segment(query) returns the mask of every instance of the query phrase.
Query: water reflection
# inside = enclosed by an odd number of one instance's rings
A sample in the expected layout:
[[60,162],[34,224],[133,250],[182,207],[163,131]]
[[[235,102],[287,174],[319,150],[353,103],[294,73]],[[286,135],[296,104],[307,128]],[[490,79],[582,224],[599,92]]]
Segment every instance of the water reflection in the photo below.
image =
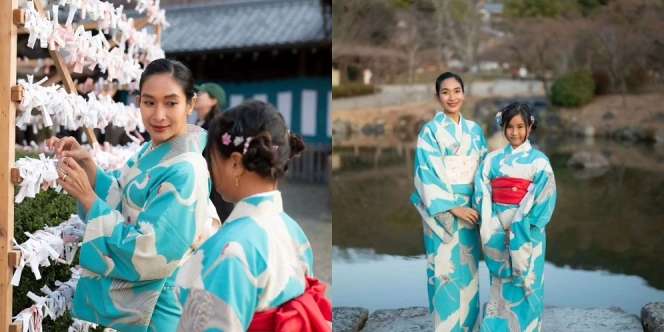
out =
[[[602,307],[619,306],[636,314],[647,301],[664,300],[664,247],[660,243],[664,238],[664,156],[661,148],[637,145],[629,146],[611,142],[581,140],[547,136],[547,140],[538,140],[538,144],[550,157],[556,176],[559,194],[556,211],[547,231],[548,240],[546,276],[546,304],[585,307]],[[377,158],[375,149],[338,148],[334,151],[340,158],[342,167],[334,174],[331,184],[334,219],[333,238],[335,249],[333,260],[334,305],[364,305],[373,308],[425,305],[426,297],[421,226],[419,217],[408,201],[412,188],[412,147],[383,148]],[[570,156],[578,150],[596,151],[608,156],[611,162],[610,169],[590,175],[566,166]],[[489,280],[483,280],[483,287],[487,287]]]
[[[425,269],[427,264],[424,256],[410,257],[377,254],[370,249],[342,249],[335,246],[333,250],[333,274],[334,286],[332,290],[332,299],[335,306],[361,306],[370,310],[395,308],[413,306],[427,306]],[[630,313],[640,314],[640,309],[647,301],[664,300],[664,291],[647,286],[642,278],[600,271],[586,271],[545,263],[545,301],[547,306],[563,306],[584,308],[618,306]],[[482,262],[479,269],[480,283],[480,303],[486,302],[489,289],[488,271]]]

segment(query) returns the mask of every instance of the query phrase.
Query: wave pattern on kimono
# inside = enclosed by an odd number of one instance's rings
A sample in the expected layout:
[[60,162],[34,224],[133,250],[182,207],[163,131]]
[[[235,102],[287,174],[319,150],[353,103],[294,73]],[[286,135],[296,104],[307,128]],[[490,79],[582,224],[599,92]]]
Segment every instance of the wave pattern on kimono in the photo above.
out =
[[210,331],[246,331],[250,324],[255,313],[276,308],[304,293],[306,284],[306,276],[311,276],[313,269],[313,252],[307,237],[298,224],[283,211],[281,194],[279,190],[250,196],[237,203],[227,220],[219,231],[205,242],[180,269],[176,278],[178,296],[184,311],[177,331],[195,332]]
[[95,192],[99,196],[87,214],[79,207],[79,212],[87,224],[80,254],[80,264],[83,269],[74,297],[73,312],[75,317],[122,331],[174,331],[182,310],[174,294],[175,272],[181,262],[211,234],[206,234],[208,218],[208,198],[210,187],[208,168],[201,153],[206,141],[206,132],[196,126],[189,126],[187,133],[150,149],[151,143],[146,143],[122,170],[110,173],[97,169]]
[[[556,204],[556,188],[554,174],[548,158],[540,151],[532,147],[528,140],[516,149],[509,145],[503,149],[489,153],[483,162],[476,176],[474,202],[480,211],[481,217],[480,233],[485,261],[490,272],[491,286],[490,294],[481,326],[481,331],[539,331],[541,327],[541,319],[543,311],[543,275],[546,244],[545,227],[551,219]],[[492,190],[491,181],[503,178],[509,178],[527,180],[531,182],[519,204],[503,204],[492,201]]]
[[410,198],[423,218],[424,242],[427,259],[427,276],[429,309],[432,314],[436,331],[471,331],[476,329],[479,312],[479,282],[477,270],[480,256],[480,242],[477,227],[455,217],[448,210],[457,207],[470,207],[473,190],[472,182],[477,165],[486,153],[487,147],[481,127],[474,122],[461,118],[459,125],[440,111],[422,129],[419,135],[416,149],[414,181],[416,190]]

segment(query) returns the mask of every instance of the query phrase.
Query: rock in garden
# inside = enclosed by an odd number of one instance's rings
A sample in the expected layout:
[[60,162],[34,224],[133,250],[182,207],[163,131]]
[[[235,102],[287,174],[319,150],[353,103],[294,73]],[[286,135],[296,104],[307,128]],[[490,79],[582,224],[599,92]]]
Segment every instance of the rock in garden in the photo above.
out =
[[588,309],[570,308],[548,307],[544,309],[542,331],[551,332],[566,332],[570,331],[581,332],[595,332],[599,331],[606,332],[643,332],[642,324],[636,315],[626,313],[621,308],[596,308]]
[[585,137],[591,137],[595,135],[595,131],[596,132],[594,127],[590,125],[589,125],[585,127],[583,133]]
[[333,135],[333,139],[338,139],[343,140],[348,139],[352,132],[352,127],[350,123],[346,121],[343,121],[337,120],[333,122],[332,129]]
[[610,166],[609,160],[600,153],[598,152],[583,151],[579,151],[574,154],[568,161],[568,166],[576,168],[605,168]]
[[367,320],[369,311],[367,309],[359,307],[334,307],[333,310],[333,332],[355,332],[359,331],[365,324]]
[[654,303],[650,303],[644,306],[641,311],[641,316],[642,322],[646,332],[664,332],[664,302],[656,302]]
[[664,143],[664,129],[660,128],[654,131],[654,139],[655,143],[660,144]]
[[415,119],[413,115],[406,115],[399,117],[394,128],[394,132],[397,138],[402,141],[407,142],[413,141],[417,134],[416,132],[414,136],[413,133],[410,129]]
[[382,310],[377,310],[370,315],[366,325],[362,332],[389,332],[398,331],[421,332],[433,332],[433,323],[427,308],[423,307],[411,307],[409,308]]
[[664,113],[660,112],[656,113],[651,117],[652,122],[653,121],[658,122],[664,122]]
[[378,122],[380,123],[374,123],[366,124],[361,130],[364,135],[369,136],[382,136],[385,132],[385,128],[384,123]]

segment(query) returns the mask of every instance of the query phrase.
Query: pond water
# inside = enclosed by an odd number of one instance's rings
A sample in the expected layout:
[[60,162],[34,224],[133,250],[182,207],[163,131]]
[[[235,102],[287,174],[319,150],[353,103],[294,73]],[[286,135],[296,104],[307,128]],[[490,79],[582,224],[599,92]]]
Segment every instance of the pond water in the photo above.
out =
[[[592,141],[548,136],[539,140],[533,138],[534,143],[550,157],[558,185],[558,200],[554,216],[547,228],[547,245],[545,273],[545,306],[594,307],[619,307],[630,313],[639,314],[642,306],[652,301],[664,301],[664,174],[664,148],[644,145],[627,145],[605,141]],[[373,148],[336,148],[334,152],[341,159],[341,168],[335,171],[331,184],[332,212],[334,216],[333,237],[332,299],[335,306],[361,306],[371,309],[426,306],[425,267],[421,221],[408,199],[412,191],[412,146],[404,148],[383,148],[378,155]],[[609,157],[611,167],[596,172],[579,171],[567,166],[567,162],[573,153],[581,150],[597,152]],[[489,284],[486,266],[480,262],[481,303],[485,303]]]

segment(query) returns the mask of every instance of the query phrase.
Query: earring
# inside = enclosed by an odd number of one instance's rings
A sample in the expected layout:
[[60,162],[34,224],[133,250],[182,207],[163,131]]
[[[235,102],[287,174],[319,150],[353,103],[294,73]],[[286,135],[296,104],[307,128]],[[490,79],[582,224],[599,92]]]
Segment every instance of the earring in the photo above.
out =
[[238,187],[239,187],[239,177],[235,177],[235,186]]

